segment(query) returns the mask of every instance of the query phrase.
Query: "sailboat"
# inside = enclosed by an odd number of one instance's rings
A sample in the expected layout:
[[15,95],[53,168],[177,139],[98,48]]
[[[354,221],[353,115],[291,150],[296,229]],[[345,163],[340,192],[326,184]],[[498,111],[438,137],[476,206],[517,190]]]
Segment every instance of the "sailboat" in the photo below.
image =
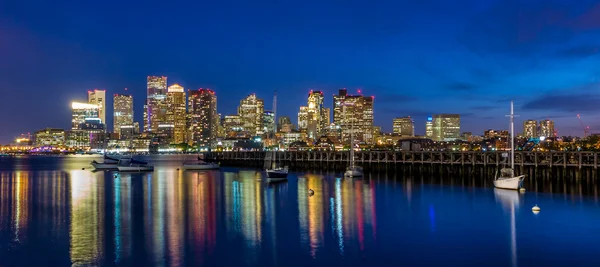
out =
[[131,158],[127,159],[121,159],[117,165],[118,170],[122,172],[135,172],[150,171],[154,171],[154,166],[148,163],[148,162],[136,160],[133,157],[133,132],[130,140],[130,144],[129,149],[131,154]]
[[121,160],[125,161],[127,159],[121,158],[121,159],[109,157],[106,154],[107,147],[106,143],[105,139],[104,144],[103,162],[98,162],[94,159],[91,163],[95,170],[116,170],[118,169],[117,165]]
[[507,116],[510,117],[510,137],[511,141],[510,150],[510,168],[502,168],[500,171],[500,176],[496,175],[494,182],[494,187],[504,189],[518,190],[522,185],[525,175],[521,175],[515,176],[514,171],[514,116],[514,103],[515,102],[511,101],[511,114]]
[[[363,175],[363,168],[355,165],[354,152],[354,137],[353,124],[351,123],[350,144],[350,157],[349,159],[350,163],[344,174],[344,177],[352,178],[353,177],[362,177]],[[345,115],[345,110],[346,106],[344,105],[343,110]]]
[[218,163],[208,162],[201,159],[199,155],[198,155],[196,161],[184,161],[183,166],[184,170],[210,170],[219,169],[219,166],[220,167]]
[[[267,177],[267,182],[274,182],[287,180],[287,175],[288,177],[289,170],[287,166],[278,166],[276,159],[276,151],[274,148],[270,153],[265,156],[265,166]],[[274,123],[273,135],[276,131],[277,127],[276,121],[277,123],[276,116],[276,110],[277,96],[275,90],[273,101],[273,116],[275,124]],[[272,162],[273,158],[275,158],[275,162]]]

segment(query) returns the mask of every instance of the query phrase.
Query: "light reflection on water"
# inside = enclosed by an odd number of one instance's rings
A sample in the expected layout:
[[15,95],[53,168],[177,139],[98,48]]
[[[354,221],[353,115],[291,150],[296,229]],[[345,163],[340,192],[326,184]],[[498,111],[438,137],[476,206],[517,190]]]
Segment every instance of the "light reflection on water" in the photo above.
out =
[[[297,266],[310,264],[325,265],[379,265],[391,263],[395,265],[443,265],[449,262],[460,262],[462,266],[542,266],[554,263],[597,265],[600,261],[594,257],[600,250],[595,244],[600,236],[600,209],[594,197],[528,192],[524,194],[510,191],[443,185],[429,185],[423,180],[398,178],[384,179],[385,175],[362,179],[345,179],[330,175],[291,173],[289,181],[275,184],[266,184],[255,170],[225,168],[221,171],[193,172],[179,171],[172,165],[157,166],[155,173],[120,174],[82,170],[78,162],[60,165],[77,167],[67,171],[35,170],[0,171],[0,265],[82,265],[236,266],[261,265]],[[535,203],[544,209],[539,215],[533,215],[529,209]],[[494,256],[496,260],[491,264],[483,259]],[[435,257],[426,256],[431,251],[437,252]],[[308,195],[309,188],[315,191],[314,195]]]

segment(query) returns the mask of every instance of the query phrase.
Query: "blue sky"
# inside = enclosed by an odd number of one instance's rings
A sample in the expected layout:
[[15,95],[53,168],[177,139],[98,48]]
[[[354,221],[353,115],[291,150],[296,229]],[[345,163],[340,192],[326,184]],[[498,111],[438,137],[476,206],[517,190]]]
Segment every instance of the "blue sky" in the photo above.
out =
[[435,1],[146,1],[143,5],[133,1],[0,1],[0,143],[7,143],[20,132],[31,132],[44,127],[70,127],[69,103],[73,100],[85,100],[87,90],[95,88],[106,89],[108,95],[124,92],[124,88],[134,95],[136,118],[141,121],[146,75],[166,75],[171,83],[179,83],[187,89],[210,88],[217,92],[219,113],[233,114],[240,99],[251,93],[257,93],[270,109],[274,89],[279,91],[279,115],[291,116],[294,122],[300,105],[305,104],[309,89],[325,91],[326,106],[331,106],[331,96],[343,87],[375,96],[375,123],[391,131],[391,119],[398,116],[414,116],[417,134],[423,134],[426,115],[437,113],[458,113],[462,115],[462,130],[481,134],[484,129],[507,129],[508,100],[514,99],[520,119],[554,119],[560,135],[582,135],[583,131],[576,117],[578,113],[593,132],[600,130],[599,60],[600,38],[600,1],[534,0],[536,1],[490,0]]

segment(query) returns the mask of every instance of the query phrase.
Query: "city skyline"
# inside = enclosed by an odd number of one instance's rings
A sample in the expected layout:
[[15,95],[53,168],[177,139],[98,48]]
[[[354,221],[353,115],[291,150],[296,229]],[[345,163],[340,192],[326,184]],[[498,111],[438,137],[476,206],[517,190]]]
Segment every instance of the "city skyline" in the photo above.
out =
[[[54,12],[42,12],[43,8],[31,9],[37,2],[15,3],[8,9],[0,9],[0,52],[4,60],[0,64],[3,74],[0,79],[7,96],[0,99],[0,143],[7,143],[16,135],[46,127],[67,127],[70,111],[67,102],[86,99],[80,91],[96,88],[106,89],[108,94],[129,93],[138,101],[146,97],[144,78],[148,75],[162,75],[188,89],[211,88],[222,96],[242,96],[255,93],[270,103],[271,93],[277,89],[280,94],[278,114],[295,117],[308,89],[323,91],[327,105],[328,98],[343,86],[353,94],[360,88],[366,94],[376,96],[375,123],[389,133],[392,119],[399,116],[411,116],[415,121],[415,132],[423,134],[425,118],[432,114],[452,113],[461,114],[461,131],[479,132],[487,128],[505,128],[508,100],[514,98],[517,112],[524,118],[554,120],[559,135],[584,135],[576,113],[593,132],[600,128],[597,60],[600,5],[593,1],[579,1],[575,4],[565,0],[529,2],[464,0],[457,3],[394,3],[375,5],[319,3],[308,1],[292,7],[289,3],[259,8],[244,12],[246,6],[233,6],[222,3],[185,3],[138,6],[128,3],[116,11],[100,10],[85,2],[76,7],[56,2]],[[222,114],[234,113],[237,98],[230,101],[221,97],[219,105]],[[142,18],[165,13],[180,14],[179,18],[149,21]],[[186,19],[195,15],[194,10],[203,10],[202,15],[210,24]],[[141,122],[143,102],[134,101],[136,121]],[[127,18],[122,22],[97,24],[97,21],[113,21],[114,17]],[[53,95],[50,102],[46,96],[49,91]],[[105,107],[112,107],[109,96]],[[424,19],[436,16],[435,22]]]

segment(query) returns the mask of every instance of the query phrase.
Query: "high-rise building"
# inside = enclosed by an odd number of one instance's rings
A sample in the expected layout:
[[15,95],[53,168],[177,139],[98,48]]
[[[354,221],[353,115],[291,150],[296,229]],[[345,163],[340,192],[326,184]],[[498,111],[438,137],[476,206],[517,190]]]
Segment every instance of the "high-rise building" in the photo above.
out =
[[[291,119],[289,117],[285,116],[280,116],[278,119],[277,130],[278,132],[281,131],[285,124],[286,125],[292,125]],[[291,126],[290,128],[292,128]]]
[[88,90],[88,103],[93,104],[98,106],[98,118],[100,118],[102,123],[105,124],[107,123],[106,118],[106,90],[103,90],[96,89],[92,90]]
[[426,125],[426,130],[425,134],[426,138],[434,140],[433,139],[433,118],[434,117],[430,116],[427,118]]
[[[189,135],[191,138],[191,143],[206,145],[210,144],[211,141],[215,139],[218,133],[219,124],[219,116],[217,112],[217,98],[215,93],[213,90],[201,88],[197,90],[188,90],[188,108],[190,116]],[[262,113],[261,115],[261,121],[262,119]]]
[[244,131],[244,130],[240,116],[236,115],[226,115],[224,118],[223,122],[223,126],[227,137],[250,137],[250,134]]
[[545,137],[554,137],[555,135],[554,121],[547,119],[539,122],[539,135]]
[[312,139],[316,139],[322,135],[324,128],[328,126],[330,122],[329,118],[330,116],[330,110],[323,107],[324,103],[324,97],[322,91],[315,91],[311,90],[308,95],[307,106],[301,106],[298,114],[299,122],[298,120],[299,129],[307,133],[308,138]]
[[122,127],[129,128],[133,128],[133,120],[134,116],[133,109],[133,97],[130,95],[114,94],[113,101],[113,112],[114,110],[113,118],[113,122],[114,132],[120,137],[118,138],[123,138],[121,131]]
[[[321,110],[321,131],[324,131],[325,128],[330,126],[331,122],[331,109],[329,108],[323,107]],[[323,135],[321,132],[320,135]]]
[[438,114],[433,116],[433,141],[452,141],[460,138],[460,115],[456,114]]
[[167,97],[166,124],[172,127],[172,135],[170,139],[171,143],[178,144],[186,142],[186,97],[185,92],[183,87],[178,84],[174,84],[168,87]]
[[93,104],[78,102],[72,102],[72,129],[80,129],[85,122],[86,124],[86,119],[99,119],[98,114],[99,107],[97,105]]
[[400,117],[393,119],[393,133],[399,135],[403,137],[410,137],[414,136],[414,123],[413,119],[409,116],[407,117]]
[[338,95],[333,96],[334,123],[342,128],[342,138],[343,142],[349,141],[351,131],[353,131],[355,140],[361,141],[367,143],[374,143],[373,132],[373,118],[374,120],[373,110],[374,96],[350,95],[349,96],[346,89],[340,89]]
[[275,113],[271,111],[264,111],[263,116],[263,132],[266,133],[270,133],[271,136],[274,136],[275,132],[274,133],[275,125]]
[[167,87],[167,77],[149,76],[147,78],[147,101],[145,111],[144,131],[151,132],[158,132],[160,124],[166,124],[166,113],[167,107],[166,103]]
[[259,136],[263,134],[263,123],[264,101],[261,99],[257,98],[255,94],[251,94],[245,98],[240,101],[240,105],[238,108],[238,116],[240,116],[244,130],[249,132],[251,136]]
[[536,120],[527,120],[523,122],[523,126],[524,130],[523,132],[523,136],[528,138],[537,137],[538,137],[538,124]]
[[298,115],[298,130],[304,132],[306,132],[308,127],[308,107],[306,106],[301,106]]

